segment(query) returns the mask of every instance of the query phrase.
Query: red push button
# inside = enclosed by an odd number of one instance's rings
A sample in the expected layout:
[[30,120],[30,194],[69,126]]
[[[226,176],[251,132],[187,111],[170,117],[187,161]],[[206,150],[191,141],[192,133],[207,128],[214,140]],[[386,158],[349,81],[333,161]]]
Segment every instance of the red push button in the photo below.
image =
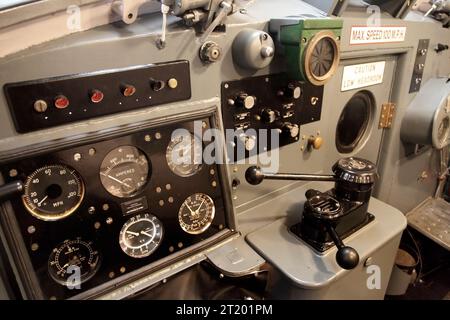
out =
[[102,101],[104,97],[104,93],[99,90],[96,89],[91,91],[90,98],[91,102],[96,103],[98,103]]
[[69,100],[66,96],[62,95],[59,95],[55,98],[54,103],[55,107],[59,109],[63,109],[68,107],[69,105]]

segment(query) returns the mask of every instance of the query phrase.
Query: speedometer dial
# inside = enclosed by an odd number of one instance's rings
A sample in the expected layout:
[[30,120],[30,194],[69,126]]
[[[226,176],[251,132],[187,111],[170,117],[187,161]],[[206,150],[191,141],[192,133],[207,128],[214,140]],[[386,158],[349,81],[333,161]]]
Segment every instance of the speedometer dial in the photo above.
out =
[[137,215],[129,219],[123,226],[120,232],[119,239],[119,243],[122,250],[129,256],[135,258],[143,258],[152,254],[158,247],[162,241],[163,231],[162,223],[154,216],[150,214],[145,214],[141,215]]
[[213,201],[208,195],[201,193],[197,193],[190,196],[184,201],[179,210],[178,218],[181,228],[186,232],[192,234],[198,234],[202,233],[208,229],[212,222],[214,218],[215,212],[215,206]]
[[66,217],[73,213],[78,208],[82,201],[84,196],[84,186],[81,179],[75,170],[63,165],[48,165],[40,168],[33,172],[27,179],[25,183],[25,189],[23,199],[24,207],[34,216],[45,221],[55,221]]
[[101,165],[100,174],[101,183],[108,192],[114,196],[121,198],[132,197],[141,191],[146,185],[150,171],[149,163],[144,153],[137,148],[132,146],[121,146],[109,152],[104,159]]

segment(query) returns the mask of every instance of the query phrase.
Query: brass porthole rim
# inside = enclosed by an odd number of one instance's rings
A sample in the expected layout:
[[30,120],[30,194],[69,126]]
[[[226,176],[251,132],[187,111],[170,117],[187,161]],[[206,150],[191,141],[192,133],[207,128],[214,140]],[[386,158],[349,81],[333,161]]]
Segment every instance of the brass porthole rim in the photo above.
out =
[[[311,38],[307,45],[306,50],[304,54],[304,68],[306,76],[310,83],[317,85],[322,85],[326,83],[335,73],[338,67],[340,59],[340,55],[339,42],[336,38],[337,37],[332,31],[326,30],[317,33]],[[311,71],[309,66],[312,53],[316,45],[324,38],[328,38],[332,44],[335,50],[334,57],[330,70],[324,75],[319,77],[314,75]]]

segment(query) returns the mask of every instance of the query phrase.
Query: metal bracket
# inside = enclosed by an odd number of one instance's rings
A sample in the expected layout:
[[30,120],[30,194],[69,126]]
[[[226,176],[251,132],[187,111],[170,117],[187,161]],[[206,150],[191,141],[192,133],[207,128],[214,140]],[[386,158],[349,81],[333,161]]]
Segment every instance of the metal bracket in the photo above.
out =
[[413,73],[412,74],[409,93],[418,92],[421,86],[423,78],[424,69],[430,41],[429,39],[421,39],[419,41],[415,60]]
[[391,128],[392,124],[393,117],[395,112],[396,104],[394,103],[388,102],[390,103],[383,103],[379,121],[379,129],[386,129]]
[[123,22],[129,24],[133,23],[137,19],[138,13],[139,8],[146,2],[152,1],[150,0],[118,0],[113,2],[112,6],[112,10],[122,18]]

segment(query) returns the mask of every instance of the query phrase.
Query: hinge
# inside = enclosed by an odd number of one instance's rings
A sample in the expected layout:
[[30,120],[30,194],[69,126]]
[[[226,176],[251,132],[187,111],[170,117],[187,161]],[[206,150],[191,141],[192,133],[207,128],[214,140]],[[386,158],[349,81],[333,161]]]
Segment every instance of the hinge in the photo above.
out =
[[379,121],[379,129],[384,129],[391,128],[396,105],[393,103],[387,102],[389,103],[383,103]]

